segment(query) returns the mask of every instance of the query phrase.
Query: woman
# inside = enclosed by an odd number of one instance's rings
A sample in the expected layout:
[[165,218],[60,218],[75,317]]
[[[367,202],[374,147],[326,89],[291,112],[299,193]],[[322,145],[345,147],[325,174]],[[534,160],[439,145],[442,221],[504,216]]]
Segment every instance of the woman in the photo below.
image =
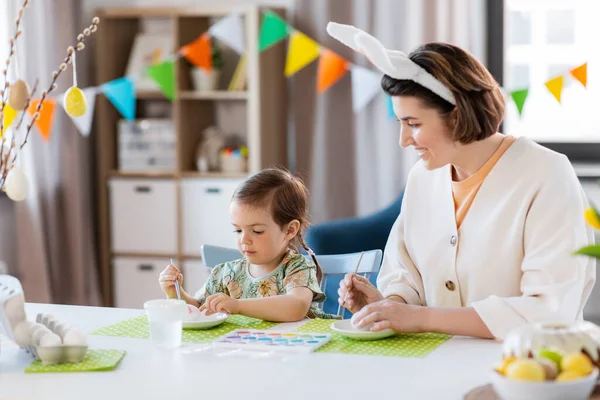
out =
[[354,313],[353,322],[358,327],[372,326],[373,331],[389,328],[399,332],[433,332],[489,338],[503,338],[513,327],[530,322],[571,322],[582,318],[582,311],[595,282],[595,259],[573,256],[573,250],[593,243],[593,233],[584,222],[585,196],[572,167],[566,157],[540,146],[525,137],[517,139],[497,132],[504,115],[504,100],[499,87],[485,67],[463,49],[449,44],[431,43],[420,47],[407,56],[399,52],[386,50],[377,39],[353,27],[330,23],[327,32],[343,43],[364,54],[383,72],[382,87],[392,97],[393,107],[400,124],[400,146],[415,148],[420,158],[409,175],[401,212],[390,234],[376,288],[362,277],[347,275],[339,286],[340,303]]

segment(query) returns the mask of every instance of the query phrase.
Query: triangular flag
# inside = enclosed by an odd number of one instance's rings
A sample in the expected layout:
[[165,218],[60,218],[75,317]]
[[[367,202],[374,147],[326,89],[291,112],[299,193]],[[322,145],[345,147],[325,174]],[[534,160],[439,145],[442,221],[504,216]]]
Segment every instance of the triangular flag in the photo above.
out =
[[366,68],[352,64],[351,70],[352,88],[353,111],[356,112],[360,111],[365,105],[371,101],[376,94],[380,92],[381,88],[380,83],[381,79],[381,75]]
[[529,89],[527,87],[526,89],[518,90],[510,92],[510,94],[517,108],[518,112],[521,117],[522,114],[524,105],[526,100],[528,96]]
[[560,103],[562,90],[563,88],[564,80],[563,76],[559,76],[557,77],[552,79],[546,82],[545,85],[550,92],[552,93],[559,103]]
[[387,105],[388,117],[390,119],[396,119],[396,116],[393,107],[392,98],[390,95],[386,95],[386,101]]
[[135,119],[136,103],[134,82],[128,77],[123,77],[106,83],[102,85],[102,91],[124,118],[131,120]]
[[331,86],[344,76],[348,70],[349,64],[346,60],[328,49],[323,49],[319,60],[317,86],[317,90],[320,94],[324,92]]
[[193,42],[184,46],[180,50],[182,55],[191,63],[200,68],[207,70],[212,70],[212,48],[211,39],[208,33],[204,33]]
[[158,85],[163,94],[171,101],[173,101],[175,97],[175,84],[174,61],[166,61],[161,63],[150,66],[147,71],[148,76],[152,78]]
[[229,46],[239,54],[243,54],[245,50],[244,25],[242,17],[237,13],[233,13],[214,24],[209,30],[209,32],[213,37],[217,38]]
[[264,13],[259,38],[259,52],[264,50],[274,45],[288,36],[288,24],[283,19],[273,12],[268,11]]
[[570,71],[571,75],[576,79],[585,87],[587,87],[587,62],[571,70]]
[[[86,137],[90,135],[92,123],[94,115],[96,96],[99,90],[95,87],[90,87],[82,90],[86,99],[87,105],[85,113],[79,117],[70,117],[72,121],[78,130],[82,135]],[[64,109],[64,96],[59,96],[59,102]]]
[[302,33],[297,31],[296,31],[291,34],[288,50],[285,69],[285,74],[287,77],[291,76],[316,59],[319,55],[319,44]]
[[[3,118],[3,124],[4,130],[11,126],[12,123],[18,114],[18,112],[7,103],[5,103]],[[2,132],[0,132],[0,137],[2,137]]]
[[[46,97],[39,112],[39,116],[34,123],[42,137],[45,141],[49,141],[51,133],[52,127],[53,118],[55,110],[56,102],[53,97]],[[33,117],[36,111],[38,105],[41,101],[41,99],[35,99],[30,102],[30,106],[27,110],[29,114]]]

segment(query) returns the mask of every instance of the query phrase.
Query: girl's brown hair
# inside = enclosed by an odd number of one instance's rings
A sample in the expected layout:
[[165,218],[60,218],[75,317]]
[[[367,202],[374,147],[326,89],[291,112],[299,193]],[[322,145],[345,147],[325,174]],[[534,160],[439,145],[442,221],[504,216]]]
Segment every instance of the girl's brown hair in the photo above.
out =
[[305,244],[304,235],[309,225],[308,216],[308,204],[309,192],[302,180],[283,169],[277,168],[268,168],[255,174],[249,178],[236,189],[232,199],[246,205],[258,207],[268,207],[275,222],[282,228],[293,220],[297,220],[301,223],[297,235],[290,242],[290,246],[298,252],[300,245],[310,254],[317,268],[317,279],[320,283],[322,276],[322,270],[313,251]]
[[425,107],[437,109],[439,113],[453,133],[452,138],[462,144],[466,144],[484,139],[496,133],[504,116],[504,98],[498,84],[486,68],[471,54],[459,47],[445,43],[434,42],[420,46],[408,55],[411,60],[423,68],[432,75],[451,91],[456,101],[456,107],[428,89],[410,80],[398,80],[384,75],[381,82],[383,90],[391,96],[414,96],[420,99]]

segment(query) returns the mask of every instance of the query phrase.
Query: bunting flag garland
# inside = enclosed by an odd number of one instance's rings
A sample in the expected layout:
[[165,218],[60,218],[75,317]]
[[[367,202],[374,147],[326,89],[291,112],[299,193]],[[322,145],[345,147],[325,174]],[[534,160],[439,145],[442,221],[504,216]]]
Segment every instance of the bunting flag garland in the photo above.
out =
[[220,40],[226,44],[239,54],[243,54],[245,51],[244,26],[242,17],[237,13],[233,13],[226,17],[225,17],[211,27],[209,30],[210,35]]
[[164,61],[164,62],[150,66],[148,69],[148,75],[158,84],[161,91],[171,102],[175,99],[175,82],[174,61]]
[[515,103],[516,104],[519,115],[520,117],[522,114],[524,105],[529,93],[529,89],[527,87],[526,89],[518,90],[514,91],[510,93],[511,97]]
[[397,118],[394,111],[393,106],[392,100],[391,96],[386,94],[386,99],[388,114],[388,118],[391,119],[395,119]]
[[266,11],[263,16],[262,24],[259,36],[259,51],[261,52],[271,47],[287,37],[289,33],[288,23],[276,14],[270,11]]
[[131,120],[135,119],[136,104],[135,89],[133,81],[130,77],[122,77],[104,84],[101,86],[102,90],[105,95],[126,120]]
[[[47,97],[44,102],[39,112],[39,117],[35,120],[35,125],[39,132],[42,137],[46,142],[50,140],[53,119],[56,106],[56,100],[52,97]],[[36,111],[38,105],[41,101],[41,99],[34,99],[30,102],[30,106],[27,110],[29,114],[33,117]]]
[[[78,117],[70,117],[72,121],[78,130],[82,135],[86,137],[90,135],[94,113],[96,96],[98,92],[98,88],[94,87],[84,88],[83,92],[87,102],[87,108],[85,112],[82,116]],[[59,102],[64,109],[64,102],[60,96],[59,98]]]
[[381,91],[380,85],[381,75],[369,69],[359,66],[353,65],[351,68],[353,109],[355,113],[360,110],[367,104]]
[[348,72],[349,64],[346,60],[339,56],[335,53],[328,49],[323,49],[319,61],[317,83],[317,89],[318,93],[323,93],[340,79]]
[[[12,123],[15,119],[18,114],[18,110],[17,112],[13,107],[12,108],[8,102],[5,103],[3,118],[4,119],[3,124],[4,130],[11,126]],[[0,132],[0,137],[2,137],[2,132]]]
[[319,45],[307,36],[300,32],[294,31],[291,35],[288,50],[285,71],[285,76],[290,77],[304,67],[316,59],[319,55]]
[[[82,136],[89,136],[94,115],[96,94],[103,93],[125,119],[134,120],[136,115],[136,77],[145,74],[157,83],[160,90],[169,101],[175,100],[177,91],[175,83],[175,60],[183,55],[192,65],[209,71],[213,69],[213,38],[219,40],[241,56],[241,60],[229,85],[230,90],[243,90],[245,80],[246,56],[249,64],[253,60],[247,52],[243,15],[237,13],[231,13],[219,20],[193,41],[179,48],[176,53],[164,58],[162,62],[155,64],[131,76],[125,76],[105,83],[98,87],[90,87],[82,89],[88,105],[86,112],[80,117],[70,117]],[[262,21],[258,39],[258,52],[265,51],[288,38],[287,54],[284,75],[290,77],[318,59],[316,90],[319,94],[323,94],[350,72],[352,88],[352,107],[354,112],[359,112],[381,92],[380,86],[381,72],[356,65],[345,59],[294,28],[278,15],[270,11],[265,11],[262,16]],[[570,75],[587,89],[587,62],[568,70],[564,73],[545,82],[546,89],[561,104],[565,76]],[[57,101],[64,110],[62,95],[47,98],[34,125],[46,142],[50,139],[55,108]],[[524,108],[530,94],[530,87],[508,91],[508,97],[515,103],[519,116],[523,116]],[[4,111],[4,129],[9,128],[18,118],[19,113],[6,103]],[[384,95],[388,119],[396,119],[390,95]],[[33,115],[40,100],[35,98],[26,112]]]
[[585,87],[587,88],[587,62],[575,68],[570,70],[570,74],[577,80]]
[[553,95],[557,100],[560,104],[561,100],[561,96],[564,83],[564,80],[563,76],[558,76],[546,82],[545,85],[547,88]]
[[208,33],[204,33],[193,42],[184,46],[180,50],[181,54],[191,63],[200,68],[202,68],[208,71],[212,70],[212,46],[210,37]]

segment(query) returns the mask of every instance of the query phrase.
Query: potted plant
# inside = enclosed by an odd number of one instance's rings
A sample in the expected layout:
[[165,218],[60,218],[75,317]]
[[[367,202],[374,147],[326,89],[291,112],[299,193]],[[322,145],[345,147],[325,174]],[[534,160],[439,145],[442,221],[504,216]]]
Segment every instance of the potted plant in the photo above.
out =
[[194,89],[198,91],[210,91],[217,90],[221,73],[224,63],[222,51],[214,38],[211,38],[211,51],[212,68],[210,71],[203,68],[193,67],[191,73],[194,86]]

